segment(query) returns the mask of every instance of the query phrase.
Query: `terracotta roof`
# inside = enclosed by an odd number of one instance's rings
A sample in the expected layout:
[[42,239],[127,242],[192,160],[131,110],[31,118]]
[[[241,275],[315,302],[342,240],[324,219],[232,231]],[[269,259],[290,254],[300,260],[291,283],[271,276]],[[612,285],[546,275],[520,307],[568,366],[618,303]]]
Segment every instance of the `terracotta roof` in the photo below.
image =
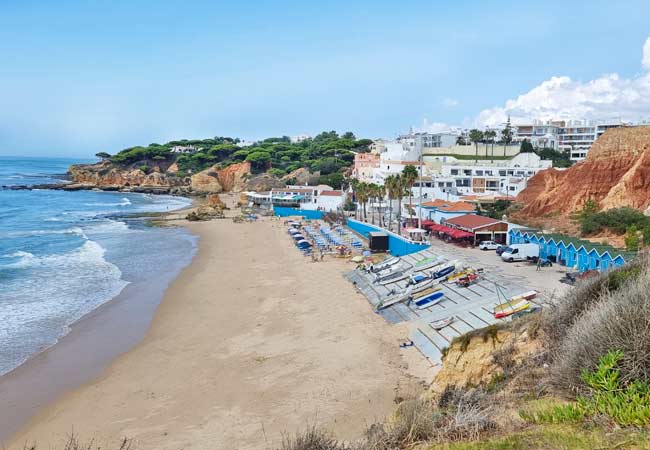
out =
[[467,214],[465,215],[459,216],[445,221],[445,224],[449,224],[471,230],[502,222],[499,220],[484,216],[480,216],[473,214]]
[[333,190],[329,191],[323,191],[319,194],[322,196],[340,196],[343,194],[342,191],[338,190]]
[[422,204],[423,207],[438,207],[444,205],[448,205],[450,202],[439,199],[435,199],[435,200],[423,203]]
[[475,206],[465,202],[458,202],[450,204],[438,206],[438,209],[447,212],[473,211],[475,210]]
[[475,211],[475,206],[465,202],[451,202],[439,199],[435,199],[435,200],[423,203],[422,206],[425,207],[430,207],[436,208],[442,211],[448,212],[471,211]]

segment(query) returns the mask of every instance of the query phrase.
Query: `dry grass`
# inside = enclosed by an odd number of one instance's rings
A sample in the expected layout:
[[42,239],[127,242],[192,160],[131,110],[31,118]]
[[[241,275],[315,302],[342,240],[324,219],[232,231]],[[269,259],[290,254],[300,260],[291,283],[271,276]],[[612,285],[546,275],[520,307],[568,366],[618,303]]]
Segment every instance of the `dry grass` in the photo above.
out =
[[[93,440],[85,442],[80,441],[76,435],[72,433],[65,442],[61,448],[63,450],[112,450],[110,449],[119,450],[133,450],[132,441],[126,438],[124,438],[115,445],[102,445]],[[32,444],[23,446],[23,450],[36,450],[39,448],[37,444]],[[47,449],[58,448],[48,445]]]

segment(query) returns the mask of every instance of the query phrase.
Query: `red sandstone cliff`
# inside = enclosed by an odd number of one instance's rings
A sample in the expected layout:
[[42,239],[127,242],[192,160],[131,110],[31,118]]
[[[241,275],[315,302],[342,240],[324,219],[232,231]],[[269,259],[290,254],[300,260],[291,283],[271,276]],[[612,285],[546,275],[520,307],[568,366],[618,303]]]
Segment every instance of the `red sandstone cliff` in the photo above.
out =
[[213,166],[190,177],[177,177],[178,167],[174,164],[167,166],[155,166],[146,172],[137,167],[122,167],[112,164],[109,160],[95,164],[87,165],[72,165],[68,171],[74,184],[68,188],[90,188],[130,190],[140,190],[165,191],[177,193],[195,193],[199,194],[212,193],[217,193],[225,191],[240,192],[246,189],[248,181],[251,177],[250,162],[244,162],[231,165],[223,169]]
[[591,199],[597,202],[601,209],[628,206],[645,210],[650,204],[650,126],[648,127],[630,127],[611,129],[607,131],[595,142],[586,159],[570,168],[565,170],[550,169],[540,172],[529,180],[527,188],[520,193],[516,200],[524,206],[515,216],[522,219],[537,219],[546,215],[558,214],[565,216],[580,209],[586,200]]

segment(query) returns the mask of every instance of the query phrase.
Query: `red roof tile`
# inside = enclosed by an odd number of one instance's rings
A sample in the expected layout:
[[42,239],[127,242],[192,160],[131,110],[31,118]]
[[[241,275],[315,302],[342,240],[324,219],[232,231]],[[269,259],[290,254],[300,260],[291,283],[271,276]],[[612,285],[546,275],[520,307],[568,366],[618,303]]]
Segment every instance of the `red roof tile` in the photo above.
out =
[[322,191],[320,194],[320,195],[325,196],[340,196],[343,194],[342,191],[338,190],[333,190],[331,191]]
[[501,222],[499,220],[484,216],[480,216],[473,214],[468,214],[460,216],[451,219],[447,219],[445,223],[472,230]]

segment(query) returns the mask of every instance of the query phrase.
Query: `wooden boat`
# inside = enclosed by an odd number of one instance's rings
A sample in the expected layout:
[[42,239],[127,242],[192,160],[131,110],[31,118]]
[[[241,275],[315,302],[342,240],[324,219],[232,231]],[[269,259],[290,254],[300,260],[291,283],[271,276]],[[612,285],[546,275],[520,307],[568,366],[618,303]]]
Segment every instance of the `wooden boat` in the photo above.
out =
[[454,322],[455,318],[454,316],[450,316],[450,317],[433,322],[430,324],[432,328],[436,330],[440,330],[448,326],[452,323]]
[[374,265],[370,267],[370,272],[376,273],[389,269],[396,264],[400,262],[400,258],[398,257],[394,257],[386,260],[378,264]]
[[444,293],[440,291],[437,291],[433,293],[423,297],[419,299],[414,302],[418,309],[423,309],[434,305],[440,302],[444,298]]
[[530,290],[532,291],[527,291],[521,294],[514,296],[509,299],[509,302],[517,302],[523,300],[530,300],[536,297],[538,293],[536,292],[538,291]]
[[432,286],[430,287],[422,290],[418,292],[411,292],[411,299],[414,301],[418,300],[429,295],[433,293],[441,290],[441,286]]
[[455,265],[448,265],[432,273],[432,278],[434,279],[438,279],[446,276],[454,272],[456,269]]
[[460,270],[453,274],[447,277],[447,282],[454,282],[459,279],[470,274],[474,273],[473,269],[469,268],[468,269]]
[[530,308],[531,304],[526,300],[521,300],[515,303],[512,302],[499,304],[500,305],[495,306],[493,314],[495,318],[504,318],[516,313],[523,311]]

